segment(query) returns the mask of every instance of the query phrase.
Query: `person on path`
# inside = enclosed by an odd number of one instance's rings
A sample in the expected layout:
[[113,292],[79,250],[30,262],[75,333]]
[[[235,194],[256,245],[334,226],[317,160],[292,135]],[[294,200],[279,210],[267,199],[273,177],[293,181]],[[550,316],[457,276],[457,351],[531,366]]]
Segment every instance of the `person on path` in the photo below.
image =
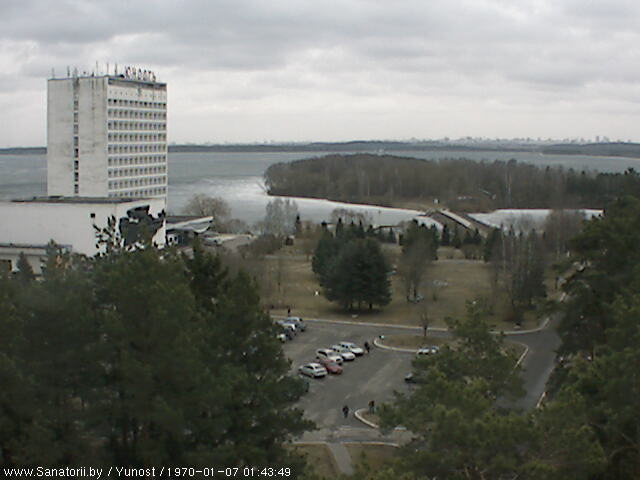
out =
[[368,405],[368,410],[370,414],[374,414],[375,412],[375,401],[373,400],[371,400]]
[[291,315],[291,309],[292,308],[288,307],[287,312],[287,317],[290,317]]
[[343,414],[345,419],[348,417],[349,411],[349,407],[346,405],[344,405],[342,409]]
[[369,353],[370,351],[370,346],[368,342],[369,341],[365,341],[364,343],[364,347],[366,351],[366,353]]

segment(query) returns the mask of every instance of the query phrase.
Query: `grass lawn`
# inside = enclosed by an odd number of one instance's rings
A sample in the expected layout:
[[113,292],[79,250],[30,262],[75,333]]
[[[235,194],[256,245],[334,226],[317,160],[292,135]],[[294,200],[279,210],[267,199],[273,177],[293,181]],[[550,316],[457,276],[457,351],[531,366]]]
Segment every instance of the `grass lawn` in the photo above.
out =
[[295,444],[290,447],[296,452],[303,454],[306,458],[307,463],[316,473],[321,478],[334,478],[338,476],[340,472],[338,470],[331,452],[327,446],[323,444]]
[[[382,309],[347,312],[325,299],[311,269],[311,261],[293,247],[285,247],[277,254],[260,261],[265,262],[267,274],[279,280],[279,288],[275,286],[278,282],[273,280],[268,295],[264,295],[266,305],[274,305],[270,312],[277,315],[285,315],[289,306],[293,315],[304,317],[395,324],[419,325],[420,311],[427,306],[431,327],[445,327],[445,317],[459,318],[466,314],[466,303],[483,297],[493,303],[493,316],[489,321],[496,329],[513,330],[513,323],[503,321],[507,308],[505,295],[494,295],[492,290],[490,267],[482,261],[458,259],[456,254],[439,256],[440,260],[434,262],[427,267],[421,290],[424,300],[416,304],[407,302],[401,280],[398,275],[392,275],[392,302]],[[522,328],[532,328],[538,325],[535,312],[528,312]],[[399,252],[399,246],[384,246],[391,258]],[[452,255],[452,259],[442,257]]]
[[397,447],[390,445],[383,445],[355,443],[346,443],[345,445],[351,457],[353,466],[355,466],[363,462],[367,465],[370,470],[375,472],[381,468],[387,463],[394,458],[398,451]]

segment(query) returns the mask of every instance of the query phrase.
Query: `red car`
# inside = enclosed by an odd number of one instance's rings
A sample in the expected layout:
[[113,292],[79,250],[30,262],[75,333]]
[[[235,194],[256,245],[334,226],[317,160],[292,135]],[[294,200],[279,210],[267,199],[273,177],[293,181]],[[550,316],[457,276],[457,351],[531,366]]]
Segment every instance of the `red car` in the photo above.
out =
[[328,373],[335,374],[341,374],[343,370],[342,367],[335,362],[327,358],[322,358],[322,357],[317,360],[318,364],[319,363],[323,366],[324,366]]

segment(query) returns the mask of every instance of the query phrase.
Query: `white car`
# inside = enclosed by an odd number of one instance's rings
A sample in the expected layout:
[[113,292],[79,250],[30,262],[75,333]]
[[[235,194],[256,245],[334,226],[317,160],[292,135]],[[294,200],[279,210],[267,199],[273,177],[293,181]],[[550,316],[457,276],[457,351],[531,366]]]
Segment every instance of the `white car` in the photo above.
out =
[[339,345],[333,345],[329,348],[341,356],[346,361],[353,361],[355,358],[355,354],[348,349],[343,347]]
[[302,332],[306,330],[306,326],[302,318],[298,317],[287,317],[285,321],[286,323],[290,323],[296,326],[296,328]]
[[315,378],[325,377],[327,374],[327,370],[323,366],[318,363],[310,363],[300,366],[298,370],[300,374],[306,375],[310,377]]
[[439,352],[439,347],[435,346],[426,346],[421,348],[415,353],[418,357],[422,356],[435,354]]
[[330,349],[320,349],[316,351],[316,358],[320,359],[321,358],[325,358],[335,362],[339,365],[342,365],[343,361],[343,357],[339,354]]
[[276,335],[276,338],[282,342],[283,343],[285,343],[288,339],[285,333],[280,333]]
[[295,324],[283,320],[279,320],[275,322],[287,331],[291,332],[292,335],[296,335],[298,332],[298,330]]
[[351,351],[354,355],[358,356],[362,356],[364,354],[364,350],[362,348],[351,342],[340,342],[338,345]]

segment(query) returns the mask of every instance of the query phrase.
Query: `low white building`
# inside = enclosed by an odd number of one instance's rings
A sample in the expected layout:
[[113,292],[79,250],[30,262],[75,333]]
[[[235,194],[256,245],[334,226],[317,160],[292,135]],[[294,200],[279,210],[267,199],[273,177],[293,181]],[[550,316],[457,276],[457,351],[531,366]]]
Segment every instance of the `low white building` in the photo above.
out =
[[134,244],[143,230],[153,234],[152,241],[160,247],[164,246],[166,232],[165,211],[166,203],[162,198],[143,199],[68,197],[46,197],[0,202],[0,263],[14,272],[20,252],[25,254],[35,273],[41,273],[41,261],[45,254],[45,247],[51,240],[74,253],[93,256],[105,248],[97,243],[96,230],[107,227],[109,219],[114,217],[116,230],[120,234],[125,245]]

